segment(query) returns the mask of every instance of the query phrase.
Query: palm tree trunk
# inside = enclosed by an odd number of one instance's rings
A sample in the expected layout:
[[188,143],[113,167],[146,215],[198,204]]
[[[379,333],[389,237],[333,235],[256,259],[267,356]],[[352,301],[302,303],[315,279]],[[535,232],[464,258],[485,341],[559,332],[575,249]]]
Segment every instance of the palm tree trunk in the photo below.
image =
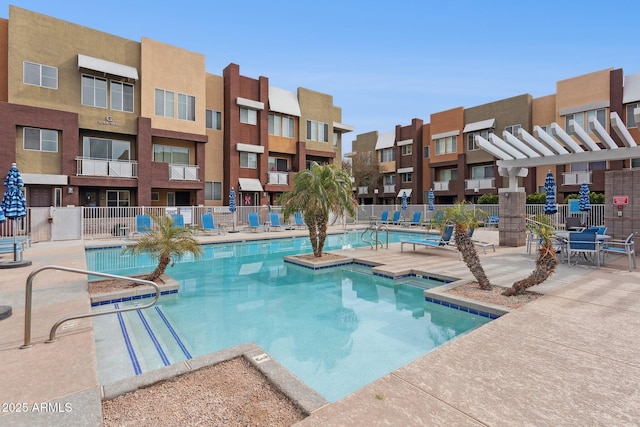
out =
[[492,287],[490,282],[482,266],[475,246],[468,235],[468,231],[457,223],[455,224],[455,241],[458,249],[462,256],[463,260],[478,283],[480,288],[484,290],[490,290]]
[[322,216],[318,218],[318,254],[315,256],[321,257],[327,235],[327,228],[328,226],[326,216]]
[[149,275],[144,280],[154,281],[155,282],[165,271],[171,259],[169,255],[161,255],[159,258],[159,262],[155,270]]
[[536,269],[526,278],[514,283],[511,288],[506,289],[502,294],[506,296],[511,296],[524,293],[527,288],[542,283],[554,273],[558,262],[553,246],[548,242],[544,242],[538,251],[536,261]]
[[318,231],[317,224],[315,218],[314,218],[310,221],[308,221],[307,226],[309,230],[309,235],[312,248],[315,257],[319,257],[320,255],[318,252]]

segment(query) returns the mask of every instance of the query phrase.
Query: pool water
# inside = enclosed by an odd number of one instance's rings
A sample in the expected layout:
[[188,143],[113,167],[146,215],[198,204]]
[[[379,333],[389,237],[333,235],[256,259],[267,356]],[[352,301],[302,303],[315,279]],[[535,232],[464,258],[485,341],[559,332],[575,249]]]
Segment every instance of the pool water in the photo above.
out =
[[[204,245],[205,255],[200,260],[185,259],[166,270],[180,285],[180,293],[161,297],[158,303],[149,309],[94,318],[99,378],[102,384],[247,342],[255,342],[290,371],[330,401],[335,401],[436,348],[444,343],[486,323],[491,319],[424,301],[423,290],[443,283],[414,277],[394,280],[373,275],[368,267],[354,264],[317,271],[283,262],[283,255],[311,252],[308,238],[290,238],[243,243]],[[147,271],[156,264],[145,257],[120,256],[120,248],[87,251],[88,269],[117,274],[131,275]],[[359,245],[358,232],[328,237],[326,250]],[[134,302],[116,303],[120,307]],[[402,236],[397,235],[392,237],[397,242]],[[105,310],[104,305],[94,310]]]

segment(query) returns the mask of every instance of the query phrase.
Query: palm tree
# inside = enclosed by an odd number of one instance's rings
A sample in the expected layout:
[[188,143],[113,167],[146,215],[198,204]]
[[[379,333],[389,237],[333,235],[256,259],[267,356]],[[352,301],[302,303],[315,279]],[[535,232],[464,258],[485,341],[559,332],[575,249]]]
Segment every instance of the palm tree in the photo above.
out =
[[453,206],[445,209],[443,213],[442,223],[445,224],[453,222],[455,234],[455,243],[465,263],[478,283],[480,288],[484,290],[490,290],[492,286],[481,264],[476,248],[471,239],[469,231],[476,228],[479,225],[481,218],[486,217],[486,213],[478,209],[467,209],[464,202],[457,203]]
[[293,180],[293,189],[283,194],[280,199],[283,215],[286,219],[297,212],[301,212],[307,226],[313,251],[315,257],[321,257],[326,238],[330,212],[341,216],[345,211],[351,216],[356,216],[357,202],[353,195],[351,177],[349,173],[342,170],[331,164],[320,165],[314,161],[310,168],[296,174]]
[[527,288],[542,283],[554,273],[558,263],[555,250],[552,244],[553,230],[550,219],[547,215],[539,214],[533,217],[533,220],[527,223],[527,227],[534,236],[539,236],[542,243],[537,253],[535,270],[526,278],[514,283],[511,288],[506,289],[502,294],[507,296],[511,296],[524,293]]
[[144,280],[156,281],[165,271],[170,262],[172,265],[183,256],[188,253],[192,253],[197,260],[203,253],[202,248],[193,236],[193,231],[188,228],[174,225],[173,220],[169,216],[153,217],[154,227],[141,238],[135,245],[127,247],[122,250],[122,254],[129,253],[136,255],[143,253],[147,254],[158,259],[158,264],[154,271],[145,277]]

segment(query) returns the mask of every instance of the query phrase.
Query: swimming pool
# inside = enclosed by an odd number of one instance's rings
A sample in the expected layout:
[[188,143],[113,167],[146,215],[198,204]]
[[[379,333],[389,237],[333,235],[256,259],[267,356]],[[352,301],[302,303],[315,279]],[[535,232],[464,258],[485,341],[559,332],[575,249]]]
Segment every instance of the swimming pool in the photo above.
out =
[[[180,293],[162,297],[154,307],[145,310],[122,313],[116,316],[101,316],[94,319],[99,381],[103,384],[197,356],[217,351],[250,341],[255,342],[299,378],[330,401],[335,401],[436,348],[440,345],[490,321],[486,318],[424,301],[423,289],[442,284],[415,277],[394,280],[373,275],[368,267],[354,264],[317,271],[283,262],[283,256],[311,251],[307,237],[202,246],[206,255],[199,260],[187,259],[167,270],[180,285]],[[144,257],[120,256],[120,248],[87,251],[88,269],[118,274],[136,274],[156,265]],[[328,237],[327,250],[358,244],[359,234],[349,233]],[[133,302],[120,302],[119,307]]]

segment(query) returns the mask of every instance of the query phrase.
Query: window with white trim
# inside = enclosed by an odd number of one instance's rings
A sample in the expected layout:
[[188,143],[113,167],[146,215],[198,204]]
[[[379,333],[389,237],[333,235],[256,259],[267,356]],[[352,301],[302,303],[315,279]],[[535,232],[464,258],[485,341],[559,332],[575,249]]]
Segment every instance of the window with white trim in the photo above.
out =
[[289,169],[289,161],[287,158],[283,158],[268,156],[268,170],[271,172],[287,172]]
[[383,178],[384,183],[382,183],[386,186],[390,186],[395,185],[395,174],[386,174],[388,175],[384,175],[384,180]]
[[134,86],[131,84],[112,80],[110,83],[111,85],[111,109],[113,110],[127,112],[134,112]]
[[190,165],[190,152],[189,148],[185,147],[168,146],[164,145],[154,144],[153,147],[153,162],[159,162],[168,163],[178,165]]
[[320,122],[311,120],[307,120],[307,140],[322,142],[328,142],[329,127],[327,123]]
[[458,169],[444,169],[439,171],[440,179],[440,181],[445,182],[451,181],[453,180],[457,180],[458,176]]
[[107,201],[106,202],[107,207],[130,207],[130,191],[126,190],[106,190],[106,195]]
[[179,93],[178,96],[178,119],[181,120],[196,121],[195,113],[196,98],[190,95]]
[[594,110],[565,115],[565,129],[568,134],[573,135],[574,133],[570,132],[569,127],[570,120],[574,120],[580,127],[588,133],[592,133],[588,128],[588,121],[591,117],[595,117],[598,122],[604,127],[606,128],[606,109],[598,109]]
[[268,129],[269,135],[280,136],[290,138],[294,138],[295,134],[295,123],[294,118],[290,116],[273,113],[269,113],[268,122]]
[[58,69],[55,67],[24,61],[23,64],[23,83],[25,84],[43,87],[45,88],[56,89],[58,88]]
[[58,131],[46,129],[33,128],[25,127],[23,130],[23,149],[27,150],[49,152],[58,152]]
[[411,183],[412,181],[412,173],[401,173],[400,175],[402,183]]
[[457,137],[456,135],[451,136],[435,139],[436,150],[436,155],[440,155],[454,153],[457,151]]
[[206,128],[209,129],[217,130],[221,130],[221,112],[207,109],[206,112]]
[[409,145],[403,145],[401,149],[401,154],[404,156],[412,155],[412,144],[407,144]]
[[480,165],[476,166],[471,166],[471,179],[477,179],[494,178],[494,169],[493,165]]
[[393,148],[388,148],[380,150],[380,162],[387,162],[394,161],[395,159],[395,149]]
[[487,129],[483,130],[470,133],[467,134],[467,151],[472,151],[479,150],[480,148],[475,139],[476,136],[479,136],[485,139],[489,139],[489,131],[490,130]]
[[82,105],[90,106],[107,109],[107,80],[105,79],[87,75],[82,75]]
[[97,159],[130,161],[131,145],[131,141],[117,140],[89,137],[83,137],[83,157],[91,159]]
[[253,109],[251,109],[244,107],[240,107],[240,122],[246,124],[256,125],[257,123],[257,111]]
[[174,92],[155,88],[155,97],[154,101],[155,109],[155,116],[169,117],[173,118],[175,113],[174,111],[175,103],[175,96]]
[[240,152],[240,167],[243,168],[247,168],[256,169],[257,167],[257,153],[249,152]]
[[215,181],[205,181],[205,200],[209,200],[218,201],[222,200],[222,183]]
[[512,135],[517,137],[518,135],[518,130],[521,129],[521,124],[516,124],[514,125],[506,126],[504,130],[508,132]]
[[160,193],[158,192],[151,192],[151,201],[154,202],[159,202],[160,200]]
[[337,148],[339,146],[340,140],[340,135],[342,135],[338,132],[333,131],[333,144],[334,148]]
[[634,158],[630,159],[630,167],[633,169],[640,168],[640,158]]
[[640,108],[640,103],[636,103],[632,104],[628,104],[626,107],[626,124],[627,128],[639,127],[637,126],[640,125],[636,122],[634,114],[634,110],[638,108]]

